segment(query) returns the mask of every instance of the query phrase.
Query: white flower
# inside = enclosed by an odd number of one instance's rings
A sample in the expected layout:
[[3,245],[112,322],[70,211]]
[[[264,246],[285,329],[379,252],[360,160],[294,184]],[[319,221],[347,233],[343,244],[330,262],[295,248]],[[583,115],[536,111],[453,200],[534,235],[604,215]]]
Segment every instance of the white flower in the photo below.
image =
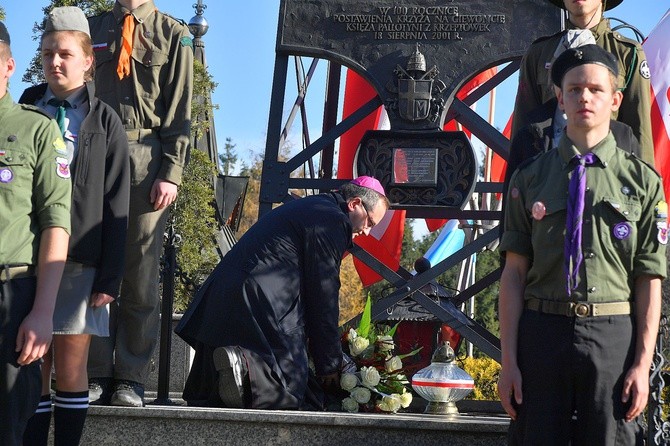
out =
[[413,397],[412,393],[406,391],[408,390],[404,389],[403,394],[400,395],[400,403],[402,408],[407,408],[411,404]]
[[378,406],[382,411],[396,413],[401,407],[401,399],[400,395],[394,393],[394,394],[383,396],[382,400]]
[[377,341],[379,344],[379,350],[383,352],[385,351],[389,351],[394,349],[394,342],[392,337],[387,335],[380,335],[382,336],[378,336]]
[[357,403],[361,404],[365,404],[369,402],[371,397],[371,393],[369,389],[362,387],[357,387],[350,391],[350,395]]
[[361,380],[363,385],[369,387],[373,387],[379,384],[380,380],[380,376],[378,371],[373,367],[362,367],[360,372],[361,374]]
[[351,342],[357,337],[358,337],[358,334],[355,329],[351,328],[350,329],[348,333],[348,341]]
[[385,367],[386,371],[390,373],[396,370],[400,370],[403,366],[402,361],[398,356],[394,356],[389,359],[385,361]]
[[369,345],[369,339],[362,337],[358,336],[351,340],[350,338],[350,351],[352,355],[356,356],[362,353]]
[[354,413],[359,411],[359,407],[357,401],[350,397],[347,397],[342,400],[342,406],[343,410],[348,411],[346,412]]
[[346,373],[341,376],[340,383],[340,385],[343,390],[350,391],[355,388],[358,384],[359,381],[356,375],[350,373]]

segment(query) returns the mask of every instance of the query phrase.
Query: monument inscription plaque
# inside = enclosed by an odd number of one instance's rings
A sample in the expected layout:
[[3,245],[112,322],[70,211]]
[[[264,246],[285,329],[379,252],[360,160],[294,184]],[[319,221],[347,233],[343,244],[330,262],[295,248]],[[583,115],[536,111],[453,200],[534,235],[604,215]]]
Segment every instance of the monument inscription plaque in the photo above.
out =
[[370,0],[282,0],[276,53],[316,57],[337,62],[354,70],[370,82],[385,105],[391,131],[370,131],[362,138],[355,160],[354,173],[374,175],[382,182],[395,209],[422,206],[463,208],[474,189],[477,169],[476,158],[469,140],[462,132],[442,132],[446,114],[459,88],[478,72],[522,56],[529,44],[538,37],[560,31],[560,10],[542,0],[412,0],[408,1]]
[[[560,9],[551,6],[544,0],[420,0],[397,2],[385,0],[284,0],[281,5],[277,52],[316,57],[336,61],[358,72],[372,84],[385,104],[397,99],[397,92],[385,87],[397,83],[398,77],[395,71],[398,66],[404,67],[406,61],[418,48],[430,66],[435,66],[435,78],[443,83],[441,115],[449,106],[458,88],[475,74],[487,68],[523,55],[529,44],[538,37],[560,31]],[[388,113],[392,129],[441,128],[441,119],[434,121],[417,120],[409,122],[401,117],[399,108]],[[425,83],[418,88],[429,88]]]

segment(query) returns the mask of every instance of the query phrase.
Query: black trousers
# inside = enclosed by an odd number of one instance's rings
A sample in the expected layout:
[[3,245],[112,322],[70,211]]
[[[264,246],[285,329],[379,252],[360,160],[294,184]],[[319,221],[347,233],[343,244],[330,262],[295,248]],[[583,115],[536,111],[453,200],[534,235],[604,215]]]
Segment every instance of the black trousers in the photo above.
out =
[[0,446],[20,445],[22,441],[22,435],[28,421],[36,409],[39,402],[41,391],[40,360],[26,366],[19,366],[17,362],[19,353],[15,352],[17,335],[19,326],[32,309],[34,301],[36,285],[36,278],[23,278],[0,283],[0,358],[2,362],[0,368]]
[[518,363],[522,376],[523,403],[518,409],[517,421],[510,424],[509,443],[516,445],[629,445],[640,444],[642,435],[639,421],[625,422],[624,417],[630,405],[621,402],[623,380],[634,359],[635,347],[635,332],[634,315],[602,317],[574,318],[546,314],[525,310],[519,320]]

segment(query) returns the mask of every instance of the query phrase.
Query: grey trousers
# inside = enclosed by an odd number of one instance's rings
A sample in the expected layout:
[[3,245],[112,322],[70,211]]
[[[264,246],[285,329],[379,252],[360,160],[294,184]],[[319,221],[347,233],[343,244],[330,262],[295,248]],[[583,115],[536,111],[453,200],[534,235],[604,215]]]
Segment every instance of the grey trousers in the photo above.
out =
[[128,234],[126,244],[124,275],[121,288],[121,295],[110,307],[110,337],[93,337],[89,353],[88,370],[90,378],[112,377],[118,380],[129,380],[144,384],[147,380],[152,355],[158,343],[159,331],[159,270],[160,258],[163,246],[163,238],[168,213],[167,209],[154,211],[150,198],[150,190],[160,165],[160,141],[156,139],[130,143],[131,175],[131,185]]

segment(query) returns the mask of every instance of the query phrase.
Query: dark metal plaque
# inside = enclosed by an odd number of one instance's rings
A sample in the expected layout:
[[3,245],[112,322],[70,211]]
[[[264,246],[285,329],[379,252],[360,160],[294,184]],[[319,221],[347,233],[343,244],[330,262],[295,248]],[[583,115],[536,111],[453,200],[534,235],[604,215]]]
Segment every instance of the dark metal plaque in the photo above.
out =
[[457,89],[475,74],[487,68],[523,55],[529,44],[538,37],[560,31],[560,9],[543,0],[419,0],[396,2],[385,0],[282,0],[276,52],[334,60],[353,69],[369,80],[387,106],[392,129],[427,129],[442,127],[443,110],[447,110]]
[[471,195],[476,182],[477,166],[473,149],[468,138],[464,132],[446,132],[437,130],[417,132],[391,131],[369,131],[363,136],[354,161],[354,176],[365,175],[375,176],[382,183],[393,208],[400,209],[407,209],[413,206],[423,206],[457,208],[462,209]]

